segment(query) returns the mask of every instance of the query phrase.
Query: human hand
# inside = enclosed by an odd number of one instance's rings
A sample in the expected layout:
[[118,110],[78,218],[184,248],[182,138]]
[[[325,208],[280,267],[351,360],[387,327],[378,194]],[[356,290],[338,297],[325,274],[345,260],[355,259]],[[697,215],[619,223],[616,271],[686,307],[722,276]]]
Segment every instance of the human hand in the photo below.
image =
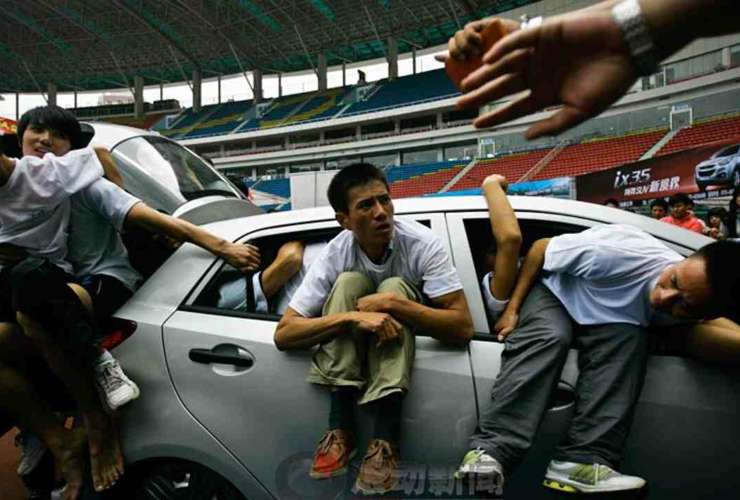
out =
[[259,250],[256,246],[249,244],[239,244],[229,243],[221,255],[226,262],[243,273],[257,270],[260,265],[260,254]]
[[504,192],[508,189],[508,182],[505,176],[498,174],[491,174],[485,178],[482,184],[482,188],[490,184],[496,184],[500,185]]
[[477,118],[473,123],[478,128],[494,126],[557,105],[562,105],[561,109],[551,116],[537,122],[526,131],[525,136],[529,139],[556,134],[600,113],[624,94],[636,80],[636,74],[620,29],[613,19],[609,7],[593,7],[544,20],[539,26],[511,33],[500,40],[482,56],[485,64],[462,80],[463,96],[457,101],[460,108],[478,107],[519,92],[529,91],[504,105]]
[[463,79],[483,64],[481,57],[484,52],[490,48],[500,39],[507,34],[519,28],[519,22],[498,18],[488,18],[468,23],[463,30],[458,31],[448,40],[448,52],[434,56],[439,61],[445,63],[445,69],[448,75],[455,85],[460,89]]
[[0,265],[12,265],[17,263],[22,260],[27,256],[27,252],[23,249],[14,245],[6,243],[2,243],[4,244],[0,244]]
[[400,339],[402,329],[402,325],[394,318],[390,314],[379,312],[356,312],[354,318],[354,325],[357,330],[363,331],[375,335],[377,339],[376,345],[380,346],[388,342]]
[[497,335],[497,339],[502,343],[508,335],[517,327],[519,317],[518,313],[511,311],[506,308],[495,324],[494,329]]
[[357,300],[357,310],[364,312],[389,312],[391,304],[396,297],[393,293],[388,292],[378,293],[367,295]]

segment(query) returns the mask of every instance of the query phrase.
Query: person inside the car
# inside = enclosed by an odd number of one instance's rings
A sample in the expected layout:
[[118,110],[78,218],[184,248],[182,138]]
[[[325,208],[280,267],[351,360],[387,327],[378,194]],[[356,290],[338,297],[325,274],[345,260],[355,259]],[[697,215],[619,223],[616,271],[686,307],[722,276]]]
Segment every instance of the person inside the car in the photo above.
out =
[[650,204],[650,208],[651,212],[650,214],[653,219],[660,220],[668,215],[669,207],[667,202],[663,198],[659,198],[654,200]]
[[355,452],[354,404],[368,405],[375,410],[373,436],[361,465],[354,490],[366,494],[380,494],[392,490],[397,483],[402,400],[408,389],[415,348],[415,332],[425,332],[449,344],[464,345],[473,337],[472,321],[459,277],[440,238],[420,223],[395,219],[393,203],[384,174],[373,165],[359,163],[344,167],[332,180],[328,189],[328,198],[344,231],[332,239],[313,264],[291,301],[275,332],[275,343],[279,350],[300,349],[317,346],[307,380],[312,383],[326,386],[330,392],[330,407],[328,427],[315,450],[310,475],[316,479],[332,477],[346,472],[349,461]]
[[[257,269],[260,255],[255,247],[227,242],[191,224],[159,213],[105,179],[97,179],[73,196],[71,206],[64,207],[65,220],[60,223],[62,233],[69,231],[69,239],[58,242],[66,271],[74,265],[75,278],[57,271],[48,261],[28,258],[15,265],[10,279],[15,315],[26,334],[31,337],[51,369],[65,384],[82,413],[89,445],[93,483],[98,491],[111,486],[122,474],[123,461],[112,421],[103,409],[92,382],[94,370],[108,404],[112,409],[138,395],[138,389],[126,377],[109,354],[100,359],[95,336],[96,324],[106,319],[130,297],[139,277],[130,265],[118,232],[124,224],[134,224],[182,241],[190,241],[223,258],[242,271]],[[79,156],[80,152],[69,150],[78,143],[79,125],[72,114],[61,108],[49,106],[31,110],[20,120],[18,128],[25,161],[47,160],[49,151],[56,157]],[[68,485],[65,498],[75,498],[82,484],[83,457],[77,449],[73,464],[64,453],[54,453],[61,463]],[[40,428],[36,420],[28,429],[37,433],[52,450],[57,443],[47,428]],[[12,413],[20,418],[45,409],[20,404]],[[65,166],[58,169],[68,175],[83,177],[97,171],[89,167],[78,172]],[[111,179],[120,179],[109,154],[102,163],[112,170]],[[17,259],[22,259],[29,246],[21,244],[14,252]],[[51,180],[60,173],[53,169],[48,175]],[[33,398],[28,398],[31,404],[39,402]],[[67,180],[71,187],[76,179]],[[23,206],[18,209],[36,208]]]
[[493,319],[496,320],[505,308],[515,283],[518,270],[520,249],[522,242],[522,236],[516,216],[506,196],[506,191],[508,184],[504,176],[497,174],[492,174],[485,178],[482,184],[482,191],[488,206],[491,228],[494,239],[494,243],[487,252],[487,265],[490,271],[484,275],[481,286],[486,305]]
[[684,193],[677,193],[671,196],[668,203],[671,211],[670,215],[662,218],[661,221],[671,224],[699,233],[703,233],[704,227],[703,222],[694,215],[692,209],[693,203],[689,196]]
[[481,475],[499,483],[516,468],[531,444],[571,347],[579,347],[579,377],[576,388],[575,413],[565,440],[559,445],[545,475],[545,486],[562,491],[591,493],[643,488],[645,480],[616,472],[644,378],[647,354],[645,328],[649,325],[668,325],[722,316],[735,317],[740,307],[740,244],[727,241],[713,242],[685,259],[648,233],[628,225],[602,225],[574,234],[567,234],[536,241],[525,258],[513,294],[496,327],[500,340],[505,341],[501,370],[493,386],[491,404],[482,411],[477,430],[470,439],[470,449],[458,471],[459,475]]
[[285,312],[292,297],[301,283],[311,265],[326,245],[323,241],[306,244],[300,241],[289,241],[281,245],[274,260],[264,270],[252,275],[251,284],[254,296],[254,303],[250,309],[248,302],[247,278],[239,274],[219,287],[216,307],[234,310],[267,313],[273,312],[281,315]]

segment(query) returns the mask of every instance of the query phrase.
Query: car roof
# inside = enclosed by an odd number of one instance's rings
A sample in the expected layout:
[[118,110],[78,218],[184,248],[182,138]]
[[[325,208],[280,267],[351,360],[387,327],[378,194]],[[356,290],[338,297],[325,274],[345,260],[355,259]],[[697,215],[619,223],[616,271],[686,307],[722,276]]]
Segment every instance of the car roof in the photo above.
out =
[[95,131],[90,144],[94,146],[102,146],[111,149],[123,140],[138,136],[161,136],[159,132],[104,122],[95,121],[91,122],[81,122],[90,126]]
[[[528,212],[567,216],[571,216],[597,223],[613,223],[634,225],[652,234],[660,239],[670,241],[688,249],[697,249],[713,241],[705,236],[638,214],[597,204],[565,199],[527,196],[510,196],[509,200],[519,217]],[[236,240],[253,231],[267,228],[330,220],[334,219],[334,211],[329,207],[321,207],[253,216],[214,223],[206,226],[211,230],[232,241]],[[484,196],[447,196],[435,197],[431,196],[420,198],[406,198],[394,200],[395,214],[400,215],[422,213],[485,211],[487,207]]]

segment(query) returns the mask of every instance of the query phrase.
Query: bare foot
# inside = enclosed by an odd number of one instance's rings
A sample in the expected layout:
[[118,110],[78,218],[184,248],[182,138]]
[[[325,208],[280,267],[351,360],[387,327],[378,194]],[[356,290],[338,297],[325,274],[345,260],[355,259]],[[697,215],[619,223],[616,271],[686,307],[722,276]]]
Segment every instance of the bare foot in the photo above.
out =
[[84,414],[85,424],[87,431],[90,455],[93,484],[96,491],[102,491],[114,485],[123,474],[124,464],[116,429],[112,419],[106,414],[102,412]]
[[63,500],[76,500],[80,493],[84,480],[84,474],[86,459],[86,437],[83,429],[73,429],[75,430],[65,431],[60,441],[49,446],[51,450],[56,462],[59,466],[63,477],[66,483],[64,491]]

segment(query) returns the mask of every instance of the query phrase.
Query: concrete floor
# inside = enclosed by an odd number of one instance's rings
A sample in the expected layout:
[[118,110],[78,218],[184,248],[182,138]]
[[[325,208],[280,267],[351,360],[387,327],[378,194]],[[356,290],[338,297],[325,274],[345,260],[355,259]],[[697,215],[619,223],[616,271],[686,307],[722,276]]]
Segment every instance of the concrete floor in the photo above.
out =
[[0,500],[25,500],[27,497],[27,492],[23,486],[16,473],[19,457],[19,451],[14,445],[14,440],[17,430],[13,429],[0,438]]

